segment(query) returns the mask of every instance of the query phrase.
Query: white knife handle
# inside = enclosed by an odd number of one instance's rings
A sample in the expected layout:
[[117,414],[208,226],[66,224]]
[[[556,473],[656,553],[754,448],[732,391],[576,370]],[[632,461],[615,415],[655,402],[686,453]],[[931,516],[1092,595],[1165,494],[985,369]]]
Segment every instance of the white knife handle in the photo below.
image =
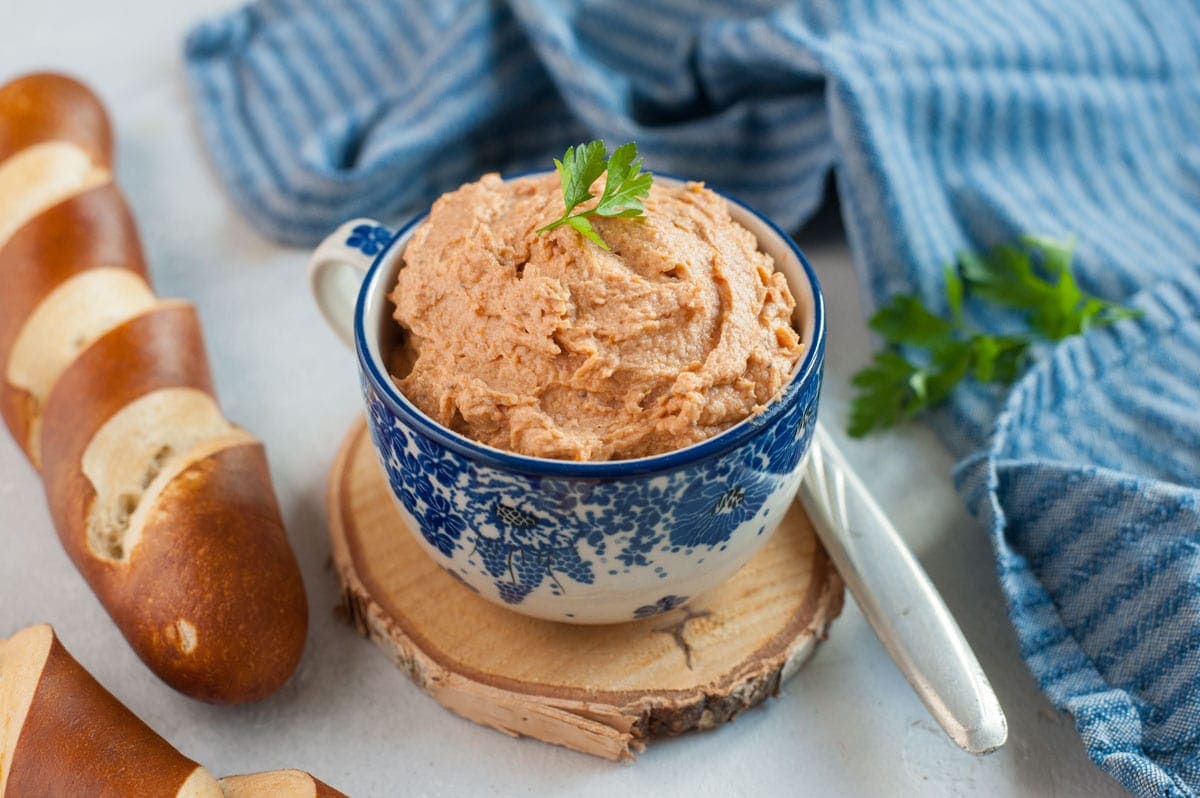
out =
[[960,747],[973,754],[985,754],[1002,746],[1007,737],[1007,721],[989,681],[944,602],[918,562],[821,425],[817,424],[800,493],[800,497],[825,547],[876,634],[935,720]]

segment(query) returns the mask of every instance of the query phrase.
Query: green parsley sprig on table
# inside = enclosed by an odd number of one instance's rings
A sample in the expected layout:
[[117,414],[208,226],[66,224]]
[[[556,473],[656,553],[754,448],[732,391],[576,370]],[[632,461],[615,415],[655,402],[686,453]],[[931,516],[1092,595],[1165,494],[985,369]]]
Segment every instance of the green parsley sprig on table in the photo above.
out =
[[[984,256],[961,252],[955,264],[945,266],[945,295],[951,318],[940,317],[913,295],[897,295],[871,317],[869,324],[889,346],[875,355],[872,364],[855,374],[851,381],[858,391],[851,405],[848,433],[855,437],[893,426],[948,398],[955,386],[969,376],[982,383],[1012,383],[1022,371],[1030,344],[1039,339],[1054,341],[1139,314],[1132,310],[1083,293],[1070,270],[1075,242],[1034,236],[1021,238],[1016,245],[1000,245]],[[993,335],[973,329],[963,319],[963,299],[968,295],[997,305],[1023,311],[1028,329],[1015,335]]]
[[[609,158],[604,141],[594,140],[567,149],[562,159],[553,159],[560,179],[565,209],[563,216],[536,231],[539,235],[563,225],[569,225],[604,249],[610,249],[593,227],[588,217],[592,216],[634,218],[644,214],[643,198],[647,196],[653,180],[652,173],[640,171],[643,158],[638,157],[636,142],[629,142],[618,147]],[[573,214],[575,208],[593,198],[590,186],[607,171],[604,188],[595,206]]]

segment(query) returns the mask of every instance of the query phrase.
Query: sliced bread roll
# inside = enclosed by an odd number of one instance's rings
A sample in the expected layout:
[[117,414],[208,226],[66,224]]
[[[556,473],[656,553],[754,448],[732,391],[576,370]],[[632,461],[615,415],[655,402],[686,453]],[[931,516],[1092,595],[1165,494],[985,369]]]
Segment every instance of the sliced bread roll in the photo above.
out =
[[0,286],[0,412],[17,443],[41,472],[53,520],[67,552],[143,661],[164,681],[190,696],[219,704],[261,700],[285,683],[301,658],[307,628],[307,604],[298,566],[287,541],[262,446],[254,436],[226,420],[215,397],[196,313],[188,303],[159,299],[152,291],[133,219],[112,177],[111,134],[103,107],[91,92],[70,78],[42,73],[0,86]]

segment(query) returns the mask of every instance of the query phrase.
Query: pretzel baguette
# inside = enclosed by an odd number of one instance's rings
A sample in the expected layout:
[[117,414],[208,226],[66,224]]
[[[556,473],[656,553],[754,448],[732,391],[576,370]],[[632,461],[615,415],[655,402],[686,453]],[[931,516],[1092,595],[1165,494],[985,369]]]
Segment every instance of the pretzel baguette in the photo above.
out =
[[11,798],[26,796],[177,796],[181,798],[221,798],[223,792],[211,774],[173,748],[108,692],[70,655],[47,624],[28,627],[0,643],[0,797]]
[[7,640],[0,639],[0,798],[24,798],[28,796],[87,796],[91,798],[138,796],[173,796],[177,798],[345,798],[342,793],[299,770],[285,770],[231,777],[218,781],[205,769],[176,750],[105,689],[69,654],[50,626],[42,624],[23,629]]
[[143,661],[164,681],[192,697],[221,704],[262,699],[286,682],[300,658],[307,629],[306,600],[296,560],[287,542],[261,443],[225,419],[215,398],[196,313],[187,302],[160,299],[152,292],[134,222],[111,173],[111,135],[102,105],[83,85],[59,75],[26,76],[0,88],[0,362],[0,412],[15,439],[42,475],[51,514],[65,549]]

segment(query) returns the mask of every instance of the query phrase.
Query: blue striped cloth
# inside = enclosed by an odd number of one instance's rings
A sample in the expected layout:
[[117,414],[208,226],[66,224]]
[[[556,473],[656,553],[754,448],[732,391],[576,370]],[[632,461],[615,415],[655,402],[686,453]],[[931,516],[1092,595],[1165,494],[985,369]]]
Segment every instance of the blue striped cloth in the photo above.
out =
[[[264,0],[197,28],[187,40],[186,56],[205,140],[234,201],[257,228],[282,241],[307,245],[355,214],[402,216],[484,170],[544,166],[569,143],[598,135],[613,143],[635,138],[654,169],[696,176],[746,199],[792,229],[817,208],[831,173],[866,296],[875,304],[902,290],[941,303],[941,266],[962,248],[983,248],[1028,233],[1078,237],[1078,280],[1090,293],[1143,308],[1143,316],[1050,348],[1010,392],[967,386],[934,419],[947,441],[964,457],[956,473],[962,497],[990,532],[1023,657],[1047,695],[1070,714],[1094,761],[1137,795],[1192,796],[1200,789],[1200,181],[1200,6],[1165,0],[826,0],[822,2],[589,0],[425,3],[414,0]],[[975,309],[974,322],[1001,331],[1014,319]]]

